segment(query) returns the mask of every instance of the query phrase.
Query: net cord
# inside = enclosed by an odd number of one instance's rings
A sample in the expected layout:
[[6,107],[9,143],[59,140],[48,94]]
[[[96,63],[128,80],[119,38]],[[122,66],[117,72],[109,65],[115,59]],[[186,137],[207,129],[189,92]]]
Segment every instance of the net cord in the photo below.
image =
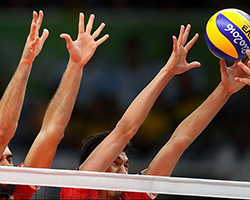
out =
[[250,182],[240,181],[231,181],[207,179],[184,178],[176,177],[148,176],[139,175],[98,172],[91,172],[70,170],[52,169],[28,168],[12,167],[0,166],[0,183],[10,184],[33,185],[39,186],[62,187],[96,189],[106,190],[127,191],[142,192],[163,194],[180,195],[190,196],[213,197],[239,199],[250,199]]

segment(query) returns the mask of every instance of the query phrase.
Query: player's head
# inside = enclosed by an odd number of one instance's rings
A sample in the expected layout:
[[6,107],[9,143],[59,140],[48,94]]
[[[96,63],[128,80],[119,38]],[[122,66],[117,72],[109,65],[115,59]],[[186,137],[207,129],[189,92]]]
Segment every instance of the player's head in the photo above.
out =
[[7,146],[4,151],[5,152],[1,155],[0,162],[0,166],[13,166],[12,155],[12,154],[9,148],[7,147],[9,146]]
[[[9,197],[12,193],[14,190],[15,186],[10,184],[0,184],[0,199],[9,199]],[[0,166],[13,166],[12,158],[12,154],[8,147],[6,147],[3,154],[1,155],[0,162]]]
[[[93,134],[89,136],[82,141],[82,144],[80,150],[80,156],[79,165],[81,165],[88,157],[95,148],[112,132],[110,131],[106,131],[104,132],[96,134]],[[128,161],[127,154],[132,150],[132,146],[130,141],[129,141],[122,152],[120,154],[114,162],[115,163],[119,163],[122,161],[128,165]]]

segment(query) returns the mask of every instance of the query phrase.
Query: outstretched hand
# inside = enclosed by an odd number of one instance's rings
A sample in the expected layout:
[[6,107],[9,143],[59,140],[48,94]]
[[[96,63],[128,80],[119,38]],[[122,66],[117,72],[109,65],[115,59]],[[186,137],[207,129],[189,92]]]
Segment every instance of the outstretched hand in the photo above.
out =
[[244,84],[239,81],[240,82],[236,82],[235,79],[237,77],[248,78],[249,76],[241,67],[241,65],[245,65],[240,61],[242,60],[238,60],[234,62],[233,66],[229,67],[227,67],[225,60],[220,60],[221,81],[221,82],[226,88],[230,94],[232,94],[238,91],[245,86],[244,85]]
[[29,64],[33,64],[32,63],[37,55],[39,54],[43,46],[43,45],[49,34],[49,31],[46,29],[44,29],[42,34],[40,38],[39,35],[39,31],[42,23],[43,17],[44,16],[43,11],[40,10],[39,13],[39,17],[36,11],[33,12],[33,17],[32,22],[30,28],[30,32],[27,38],[26,42],[21,59],[21,62]]
[[69,52],[70,56],[70,59],[77,63],[80,63],[82,67],[83,66],[90,60],[98,46],[108,39],[109,35],[107,34],[105,35],[101,38],[96,41],[95,40],[99,35],[105,26],[104,22],[99,26],[93,34],[91,34],[93,23],[95,16],[92,14],[90,15],[89,20],[87,24],[85,30],[84,21],[84,14],[80,12],[79,17],[78,32],[78,36],[76,40],[74,41],[73,42],[69,34],[61,34],[60,37],[65,39],[67,44],[67,48]]
[[198,67],[201,65],[200,63],[196,61],[189,63],[186,60],[186,59],[188,52],[194,44],[198,38],[199,35],[197,33],[186,45],[187,40],[191,27],[191,26],[189,23],[186,28],[182,25],[181,25],[178,40],[174,35],[173,38],[173,50],[169,60],[166,65],[168,71],[173,73],[176,74],[180,74],[192,68]]

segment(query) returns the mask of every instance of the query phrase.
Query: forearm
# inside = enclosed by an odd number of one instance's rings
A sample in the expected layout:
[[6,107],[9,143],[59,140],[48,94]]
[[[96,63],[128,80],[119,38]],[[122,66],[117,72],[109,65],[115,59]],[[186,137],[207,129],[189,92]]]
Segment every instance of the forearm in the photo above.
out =
[[133,131],[131,132],[136,132],[148,115],[154,104],[157,99],[163,90],[174,75],[174,74],[169,72],[163,68],[151,82],[142,91],[135,99],[131,104],[126,111],[118,124],[119,125],[131,130]]
[[206,127],[227,101],[231,95],[222,83],[220,83],[216,88],[212,94],[191,114],[180,124],[176,130],[173,135],[173,138],[177,137],[180,138],[184,138],[184,142],[186,139],[186,146],[190,145],[193,141]]
[[68,64],[67,68],[62,78],[59,86],[46,112],[42,126],[42,130],[47,129],[51,127],[53,127],[53,131],[57,131],[62,132],[66,127],[70,118],[73,109],[77,96],[81,81],[83,69],[78,63],[74,63],[74,62],[70,60]]
[[[118,123],[115,128],[111,133],[91,154],[85,162],[81,165],[80,170],[93,171],[106,171],[110,165],[124,148],[127,143],[134,135],[143,122],[146,118],[149,112],[153,106],[156,100],[164,88],[174,75],[173,73],[170,73],[166,70],[161,70],[157,75],[139,95],[135,99],[130,105]],[[97,155],[102,155],[101,158]],[[105,151],[105,154],[102,153]]]
[[[83,70],[81,66],[71,61],[69,61],[67,68],[61,80],[59,87],[54,96],[45,114],[41,129],[27,155],[24,162],[24,167],[35,167],[48,168],[51,166],[57,147],[64,135],[64,132],[69,120],[75,103],[81,80]],[[39,159],[37,156],[39,153]]]
[[226,103],[230,96],[230,94],[225,87],[221,84],[219,84],[212,94],[192,113],[179,125],[168,142],[164,146],[158,153],[150,164],[148,168],[145,172],[145,174],[149,175],[170,176],[174,168],[180,157],[183,153],[188,147],[200,134],[219,111],[224,104]]
[[16,71],[8,85],[4,93],[0,102],[0,128],[1,132],[11,139],[14,135],[15,131],[17,127],[23,103],[27,84],[31,69],[32,65],[31,64],[27,64],[20,62],[20,63]]

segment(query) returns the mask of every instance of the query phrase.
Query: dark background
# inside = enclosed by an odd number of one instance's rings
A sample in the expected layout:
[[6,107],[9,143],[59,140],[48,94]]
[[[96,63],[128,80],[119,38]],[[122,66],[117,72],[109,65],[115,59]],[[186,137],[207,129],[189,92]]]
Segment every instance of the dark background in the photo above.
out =
[[[17,165],[23,161],[40,128],[45,111],[57,87],[68,62],[68,53],[64,40],[58,36],[62,33],[69,33],[74,40],[76,38],[79,12],[83,12],[87,18],[92,12],[96,15],[94,29],[103,21],[107,24],[101,35],[108,33],[111,37],[98,48],[95,54],[85,68],[81,86],[75,107],[64,137],[58,148],[52,168],[57,169],[75,169],[78,164],[77,149],[82,139],[90,134],[113,129],[127,107],[136,96],[149,82],[167,61],[172,51],[172,35],[178,36],[180,24],[186,25],[190,23],[192,27],[189,39],[197,32],[200,36],[198,40],[189,53],[187,58],[189,62],[196,60],[202,63],[201,68],[193,69],[181,75],[174,77],[159,98],[145,122],[132,140],[135,150],[130,156],[131,163],[130,172],[135,173],[147,167],[154,156],[170,137],[173,132],[180,122],[202,103],[218,84],[220,80],[219,59],[212,55],[206,45],[204,38],[204,32],[207,20],[216,12],[225,8],[238,8],[250,14],[250,2],[245,0],[231,1],[202,1],[198,2],[180,1],[85,0],[72,0],[68,1],[50,0],[8,0],[0,2],[0,90],[2,94],[17,67],[27,37],[32,16],[32,11],[42,9],[45,15],[42,26],[50,31],[50,35],[46,42],[42,51],[35,61],[27,88],[26,96],[17,131],[9,146],[14,154],[14,164]],[[209,125],[183,155],[171,176],[197,178],[208,178],[244,181],[250,181],[249,169],[250,165],[250,140],[249,112],[250,88],[246,86],[236,94],[234,94]]]

